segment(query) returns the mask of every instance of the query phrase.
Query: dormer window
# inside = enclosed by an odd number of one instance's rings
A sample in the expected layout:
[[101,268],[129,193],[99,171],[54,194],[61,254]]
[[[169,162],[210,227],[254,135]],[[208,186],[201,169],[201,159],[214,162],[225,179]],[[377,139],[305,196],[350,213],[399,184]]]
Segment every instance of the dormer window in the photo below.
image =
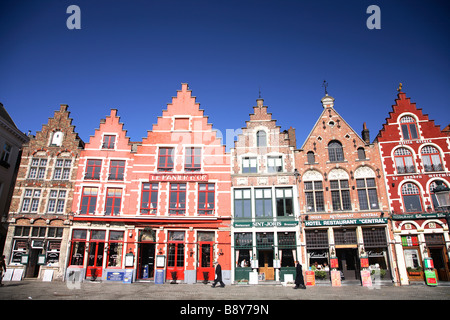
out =
[[55,131],[52,136],[50,144],[50,146],[58,146],[58,147],[62,146],[63,138],[64,135],[63,132],[59,131]]
[[260,130],[256,133],[257,143],[257,147],[266,147],[267,145],[266,131]]
[[114,135],[105,135],[103,138],[102,149],[113,149],[115,148],[116,136]]
[[416,122],[414,118],[410,116],[405,116],[400,119],[400,120],[403,137],[403,139],[407,140],[412,139],[418,139],[418,132]]

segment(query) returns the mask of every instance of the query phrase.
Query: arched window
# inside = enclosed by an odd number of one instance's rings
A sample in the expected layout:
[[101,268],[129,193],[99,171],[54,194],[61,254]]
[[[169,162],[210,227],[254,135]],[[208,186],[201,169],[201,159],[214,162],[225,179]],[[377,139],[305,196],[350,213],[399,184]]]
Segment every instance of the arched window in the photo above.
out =
[[405,211],[409,213],[416,212],[422,212],[422,204],[420,192],[419,188],[413,183],[407,183],[402,186],[402,196],[405,209]]
[[442,171],[443,169],[439,152],[435,147],[431,146],[424,146],[421,151],[423,164],[423,165],[425,172],[427,172]]
[[329,143],[328,146],[329,161],[333,162],[344,161],[344,157],[342,144],[338,141],[334,140]]
[[358,160],[365,160],[366,158],[366,156],[365,151],[363,147],[361,147],[357,149],[358,155]]
[[267,145],[266,132],[262,130],[258,130],[256,134],[257,142],[257,147],[265,147]]
[[314,164],[315,162],[315,155],[313,151],[309,151],[308,153],[307,151],[307,160],[308,164]]
[[324,197],[323,177],[321,173],[315,170],[307,170],[303,176],[304,186],[306,205],[306,212],[325,212]]
[[414,118],[410,116],[405,116],[400,119],[400,120],[403,137],[405,140],[414,139],[418,139],[418,132],[416,122]]
[[404,148],[400,148],[396,150],[395,150],[394,154],[396,167],[399,174],[404,173],[414,173],[415,171],[415,167],[412,154],[408,149]]

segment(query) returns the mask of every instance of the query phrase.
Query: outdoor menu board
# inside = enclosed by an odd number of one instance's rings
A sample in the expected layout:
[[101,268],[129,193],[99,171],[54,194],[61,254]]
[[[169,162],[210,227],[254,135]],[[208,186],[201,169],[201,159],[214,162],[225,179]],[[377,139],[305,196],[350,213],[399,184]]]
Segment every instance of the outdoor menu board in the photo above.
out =
[[363,270],[362,269],[361,274],[362,285],[366,287],[371,287],[372,285],[372,283],[371,274],[369,270]]
[[332,270],[331,273],[331,278],[332,286],[340,287],[341,285],[341,274],[339,270]]
[[315,272],[313,271],[307,271],[305,272],[306,274],[306,285],[309,286],[315,286]]

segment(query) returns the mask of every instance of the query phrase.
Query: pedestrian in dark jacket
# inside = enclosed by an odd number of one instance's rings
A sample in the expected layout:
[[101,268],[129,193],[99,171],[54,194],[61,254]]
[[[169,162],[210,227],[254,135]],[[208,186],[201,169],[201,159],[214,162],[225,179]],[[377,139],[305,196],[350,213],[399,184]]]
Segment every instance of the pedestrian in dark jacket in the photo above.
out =
[[220,287],[225,287],[225,285],[222,280],[222,274],[221,265],[216,261],[214,261],[215,269],[215,279],[212,285],[213,289],[215,287],[218,282],[220,282]]
[[296,272],[295,285],[294,289],[299,289],[297,288],[306,289],[306,287],[304,283],[302,268],[301,264],[297,261],[296,262]]
[[5,257],[3,254],[0,258],[1,259],[0,262],[0,286],[3,286],[2,281],[3,275],[3,271],[7,272],[6,271],[6,268]]

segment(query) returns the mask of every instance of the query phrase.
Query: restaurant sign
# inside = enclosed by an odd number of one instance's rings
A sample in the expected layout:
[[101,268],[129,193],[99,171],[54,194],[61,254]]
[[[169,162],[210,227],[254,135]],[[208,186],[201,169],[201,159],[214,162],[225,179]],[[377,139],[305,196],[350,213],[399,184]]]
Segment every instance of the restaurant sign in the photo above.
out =
[[247,221],[245,222],[234,222],[234,227],[237,228],[258,227],[295,227],[298,225],[298,221],[257,221],[253,222],[251,221]]
[[360,219],[353,219],[323,220],[305,221],[305,227],[322,226],[343,226],[352,225],[373,224],[386,224],[387,222],[387,218],[364,218]]
[[443,213],[434,213],[430,214],[396,214],[392,215],[392,219],[397,220],[425,219],[438,218],[444,218],[447,216]]
[[159,173],[155,174],[150,174],[149,179],[150,182],[203,182],[207,182],[208,180],[208,174],[186,174],[166,173]]

